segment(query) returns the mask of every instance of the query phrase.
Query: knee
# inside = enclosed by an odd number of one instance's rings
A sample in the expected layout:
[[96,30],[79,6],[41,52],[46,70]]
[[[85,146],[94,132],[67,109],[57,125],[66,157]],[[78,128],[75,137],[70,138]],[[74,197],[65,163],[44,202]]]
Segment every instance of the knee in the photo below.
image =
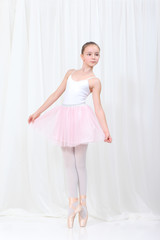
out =
[[76,165],[77,169],[81,170],[86,168],[86,156],[84,155],[79,156],[81,155],[75,155],[76,161]]
[[85,170],[86,168],[86,167],[85,163],[78,162],[76,165],[78,170]]
[[64,164],[66,169],[71,169],[75,168],[75,166],[72,161],[65,161],[65,163]]

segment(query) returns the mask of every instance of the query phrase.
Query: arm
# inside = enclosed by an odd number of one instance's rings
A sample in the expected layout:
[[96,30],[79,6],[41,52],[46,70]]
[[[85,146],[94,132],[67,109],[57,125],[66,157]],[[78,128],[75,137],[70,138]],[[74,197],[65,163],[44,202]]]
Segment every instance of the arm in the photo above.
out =
[[47,99],[40,108],[38,108],[36,112],[29,116],[28,121],[28,123],[33,122],[34,122],[35,119],[40,116],[40,114],[44,111],[50,106],[62,95],[66,88],[67,80],[69,76],[73,70],[72,68],[70,71],[69,69],[65,75],[63,80],[59,86]]
[[99,79],[97,77],[94,81],[92,90],[92,94],[94,106],[95,112],[99,122],[102,128],[104,133],[105,133],[106,138],[106,140],[107,138],[110,143],[112,141],[110,135],[106,119],[104,111],[102,107],[100,98],[101,88],[101,83]]
[[65,75],[63,80],[59,86],[47,99],[44,103],[36,112],[37,114],[41,113],[40,114],[44,111],[56,101],[57,101],[58,98],[62,95],[66,88],[66,86],[67,80],[70,74],[73,70],[69,70]]

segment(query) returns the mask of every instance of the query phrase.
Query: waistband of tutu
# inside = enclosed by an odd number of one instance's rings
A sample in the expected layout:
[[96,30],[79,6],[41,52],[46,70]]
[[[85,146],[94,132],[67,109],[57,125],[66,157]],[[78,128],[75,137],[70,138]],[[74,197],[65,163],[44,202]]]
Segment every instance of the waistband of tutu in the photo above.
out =
[[85,103],[73,104],[66,104],[62,103],[63,106],[74,106],[81,105],[85,105],[87,103],[83,102]]

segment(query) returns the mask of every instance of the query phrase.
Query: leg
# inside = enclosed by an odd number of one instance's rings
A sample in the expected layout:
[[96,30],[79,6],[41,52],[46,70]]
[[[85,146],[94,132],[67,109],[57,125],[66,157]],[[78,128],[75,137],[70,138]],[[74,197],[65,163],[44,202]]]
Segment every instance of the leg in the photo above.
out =
[[76,168],[75,158],[74,154],[73,147],[61,147],[63,155],[64,160],[64,164],[65,170],[68,189],[68,193],[69,197],[77,198],[78,197],[77,193],[78,181],[78,176]]
[[82,144],[75,147],[75,154],[76,168],[78,173],[79,189],[79,195],[86,195],[87,187],[87,177],[86,160],[86,155],[88,144]]
[[78,182],[78,175],[77,173],[75,160],[74,149],[73,147],[61,147],[63,155],[64,160],[64,164],[66,176],[68,190],[69,200],[68,219],[68,227],[71,228],[73,227],[74,219],[77,211],[80,211],[80,206],[78,202],[77,192]]
[[[75,149],[76,168],[77,168],[79,182],[79,186],[80,204],[82,205],[82,209],[80,213],[80,217],[87,220],[87,213],[86,200],[87,182],[87,177],[86,160],[86,155],[88,144],[82,144],[75,147]],[[81,221],[81,226],[86,224],[86,220],[84,224],[82,219]]]

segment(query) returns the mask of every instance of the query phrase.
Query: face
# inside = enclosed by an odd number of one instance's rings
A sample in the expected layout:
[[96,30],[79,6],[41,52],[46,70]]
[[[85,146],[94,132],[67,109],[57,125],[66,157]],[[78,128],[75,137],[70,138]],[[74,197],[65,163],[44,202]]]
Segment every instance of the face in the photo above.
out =
[[90,66],[95,66],[98,62],[100,57],[100,53],[99,48],[95,45],[90,45],[86,47],[83,53],[82,55],[81,53],[81,57],[83,61],[83,62]]

